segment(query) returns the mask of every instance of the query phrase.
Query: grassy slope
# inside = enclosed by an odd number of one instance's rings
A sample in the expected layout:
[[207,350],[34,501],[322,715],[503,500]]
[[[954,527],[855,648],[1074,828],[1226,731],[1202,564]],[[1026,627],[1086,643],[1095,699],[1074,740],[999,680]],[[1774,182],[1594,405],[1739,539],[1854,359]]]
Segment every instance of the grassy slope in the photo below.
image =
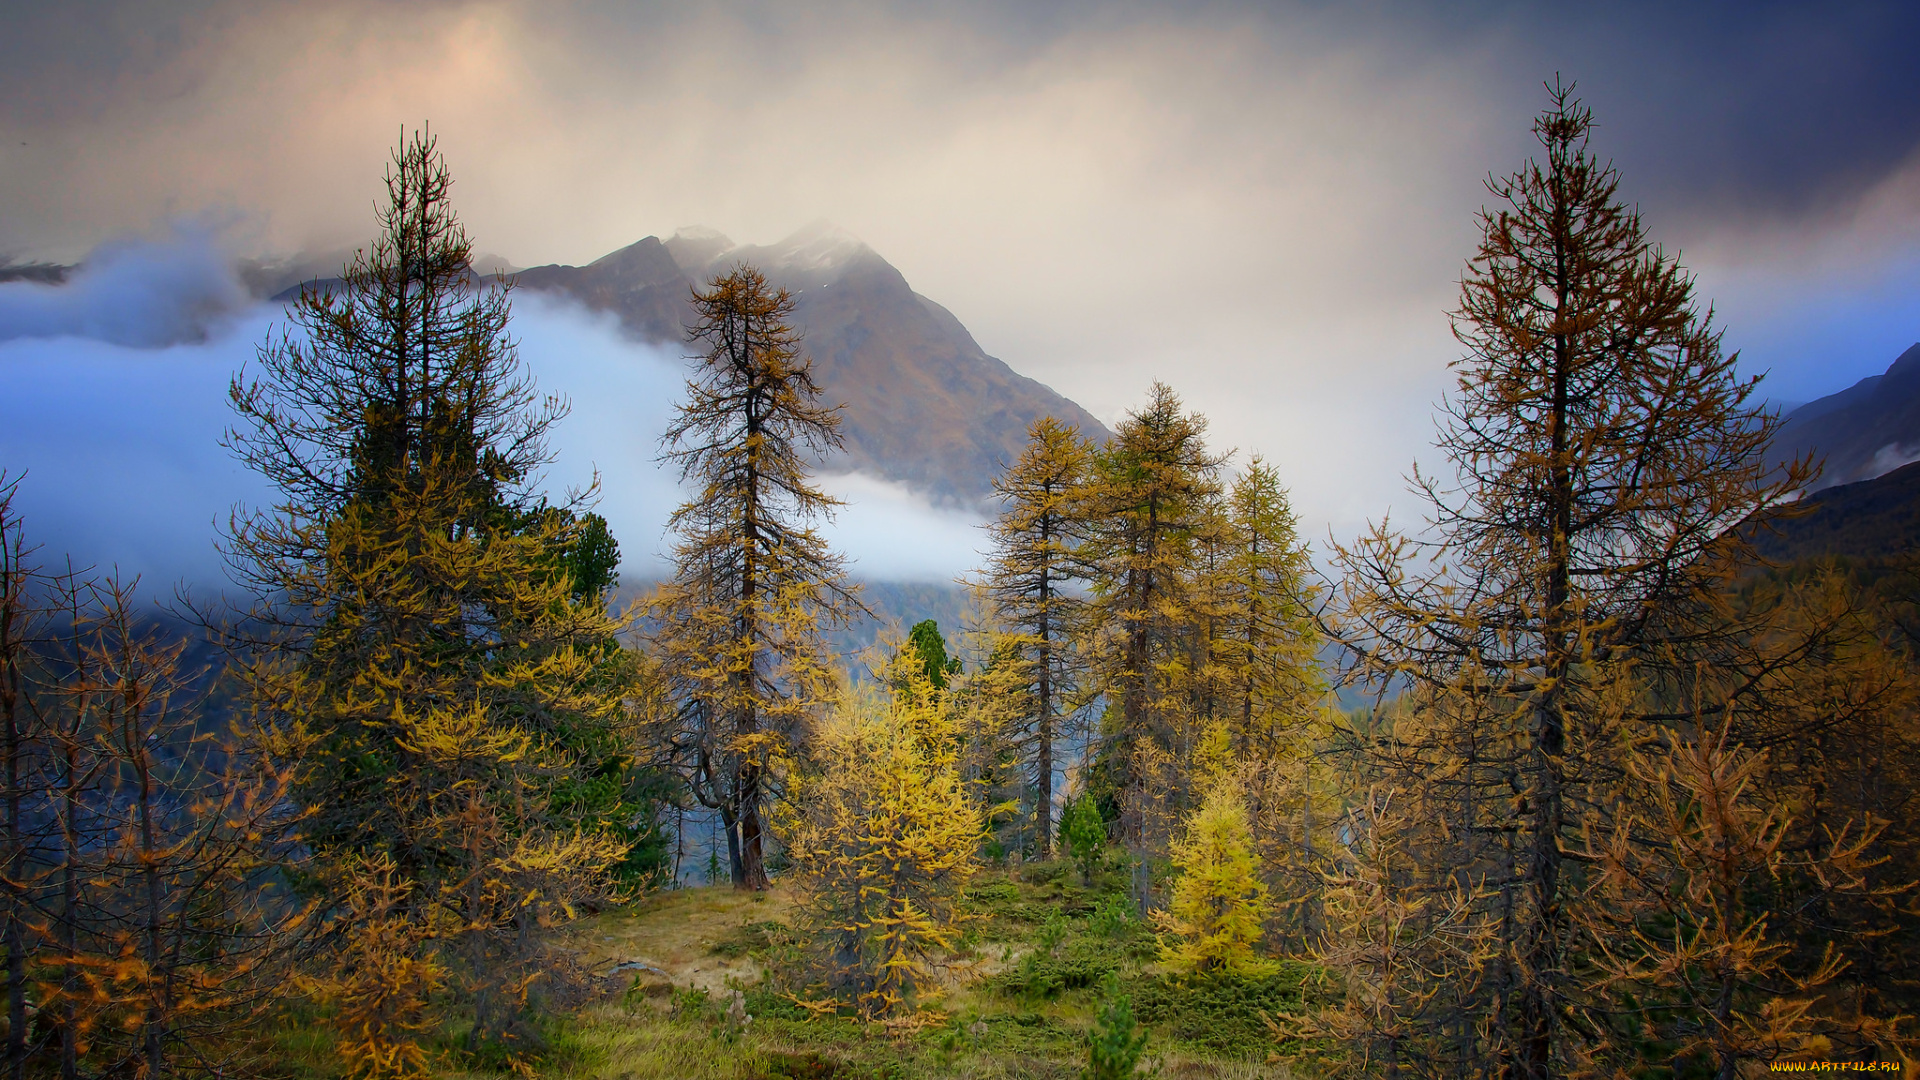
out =
[[[561,1021],[542,1076],[615,1079],[752,1080],[777,1077],[858,1078],[1069,1078],[1079,1076],[1102,976],[1116,971],[1153,1036],[1148,1056],[1162,1060],[1164,1077],[1248,1079],[1307,1075],[1286,1062],[1269,1060],[1274,1046],[1258,1013],[1297,1010],[1306,971],[1283,964],[1275,974],[1255,978],[1183,980],[1157,970],[1154,940],[1136,923],[1098,924],[1095,905],[1119,894],[1117,878],[1086,890],[1066,864],[1039,864],[1014,875],[995,870],[982,875],[967,896],[972,922],[959,954],[949,959],[946,990],[915,1023],[889,1027],[846,1016],[812,1017],[771,988],[764,971],[781,956],[790,907],[779,891],[757,898],[722,887],[671,891],[575,925],[570,945],[612,991]],[[313,1080],[331,1075],[323,1029],[312,1023],[281,1028],[280,1065]],[[728,1022],[724,1010],[737,986],[753,1019],[740,1030]],[[1050,918],[1060,942],[1048,952],[1037,945]],[[457,1054],[444,1052],[445,1076],[487,1075],[456,1071]]]
[[[602,970],[617,958],[647,963],[621,998],[588,1006],[573,1018],[555,1074],[604,1078],[919,1077],[1076,1077],[1085,1059],[1085,1035],[1098,1002],[1098,983],[1107,971],[1118,971],[1154,1036],[1149,1053],[1163,1059],[1166,1076],[1237,1078],[1299,1076],[1287,1063],[1268,1061],[1273,1046],[1257,1013],[1298,1007],[1302,970],[1291,968],[1257,979],[1178,980],[1156,970],[1154,941],[1135,924],[1114,933],[1099,933],[1090,919],[1101,891],[1082,889],[1070,868],[1054,864],[1029,867],[1024,874],[988,873],[970,890],[968,906],[976,918],[948,972],[948,989],[916,1026],[889,1028],[848,1017],[813,1018],[762,983],[762,963],[776,956],[787,909],[779,893],[756,902],[724,888],[683,890],[650,899],[630,910],[604,915],[582,928],[583,948]],[[753,1020],[738,1032],[724,1018],[726,978],[746,989],[744,1002]],[[1051,913],[1066,932],[1055,949],[1042,954],[1034,941]],[[719,992],[688,994],[688,986]]]

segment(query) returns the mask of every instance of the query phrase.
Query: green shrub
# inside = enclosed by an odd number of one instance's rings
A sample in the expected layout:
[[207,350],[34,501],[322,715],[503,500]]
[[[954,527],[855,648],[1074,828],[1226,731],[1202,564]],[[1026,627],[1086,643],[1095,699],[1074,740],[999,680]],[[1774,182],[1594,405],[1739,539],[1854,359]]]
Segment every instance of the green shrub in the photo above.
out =
[[1017,908],[1021,900],[1020,888],[1012,881],[992,882],[967,889],[964,895],[964,904],[968,910],[983,914],[1006,914]]
[[1148,1041],[1148,1034],[1135,1019],[1128,996],[1121,992],[1118,978],[1110,975],[1103,983],[1103,1002],[1088,1037],[1088,1063],[1082,1075],[1085,1080],[1129,1080],[1136,1075]]
[[1142,925],[1136,918],[1134,906],[1126,897],[1115,895],[1102,897],[1088,918],[1088,928],[1090,932],[1107,938],[1118,938],[1128,936],[1137,931]]
[[1153,1024],[1165,1036],[1218,1052],[1239,1052],[1271,1042],[1271,1033],[1260,1014],[1300,1013],[1306,1001],[1306,984],[1310,970],[1298,965],[1285,965],[1280,973],[1257,975],[1225,973],[1149,976],[1134,984],[1134,1000],[1141,1022]]
[[1021,880],[1033,885],[1048,885],[1060,883],[1067,875],[1071,868],[1070,864],[1054,861],[1025,864],[1018,873]]
[[1065,957],[1055,957],[1035,952],[1026,956],[1016,968],[1002,972],[990,981],[996,990],[1013,997],[1051,999],[1067,991],[1092,988],[1121,967],[1121,958],[1110,954],[1094,953],[1071,954]]
[[1084,794],[1066,807],[1060,826],[1060,839],[1062,847],[1080,869],[1083,885],[1091,886],[1093,873],[1102,866],[1107,840],[1106,827],[1095,799],[1089,794]]
[[674,989],[671,1000],[671,1013],[674,1018],[688,1020],[705,1020],[714,1010],[714,1005],[707,991],[702,988],[690,986],[683,988]]

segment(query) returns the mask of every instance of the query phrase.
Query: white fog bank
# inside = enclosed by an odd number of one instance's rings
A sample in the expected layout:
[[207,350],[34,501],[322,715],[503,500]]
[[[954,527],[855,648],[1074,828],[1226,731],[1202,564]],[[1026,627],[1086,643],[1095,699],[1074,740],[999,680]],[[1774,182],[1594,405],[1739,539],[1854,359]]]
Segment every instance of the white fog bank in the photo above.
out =
[[[278,305],[229,308],[231,277],[205,273],[175,244],[125,247],[114,261],[97,259],[62,286],[0,285],[0,470],[22,478],[15,503],[43,565],[77,564],[143,575],[150,595],[184,582],[198,589],[222,589],[227,576],[214,544],[232,509],[270,506],[273,493],[218,444],[232,417],[226,401],[229,380],[285,321]],[[511,332],[540,391],[568,398],[573,409],[553,430],[545,488],[557,502],[600,476],[598,510],[610,521],[629,580],[657,579],[667,572],[667,518],[684,497],[673,472],[658,463],[659,440],[683,392],[690,365],[677,351],[634,342],[608,318],[536,294],[516,294]],[[848,503],[824,529],[861,579],[947,582],[974,567],[982,535],[972,517],[936,508],[904,486],[859,474],[827,474],[821,484]]]

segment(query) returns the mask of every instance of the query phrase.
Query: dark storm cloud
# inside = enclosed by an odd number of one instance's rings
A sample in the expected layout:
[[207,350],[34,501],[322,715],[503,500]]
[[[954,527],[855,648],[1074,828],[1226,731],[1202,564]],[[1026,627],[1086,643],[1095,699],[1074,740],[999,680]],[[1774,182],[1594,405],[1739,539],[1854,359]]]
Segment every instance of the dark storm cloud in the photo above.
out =
[[1621,164],[1652,197],[1679,208],[1710,215],[1730,201],[1744,210],[1790,214],[1858,194],[1909,159],[1920,142],[1920,65],[1913,62],[1920,40],[1920,5],[1901,3],[1818,4],[1762,3],[1558,4],[1500,14],[1516,31],[1508,62],[1510,72],[1532,61],[1536,76],[1550,68],[1578,81],[1582,95],[1601,106],[1602,130]]
[[1160,5],[1106,5],[988,5],[971,9],[975,25],[1021,26],[1026,41],[1071,34],[1085,26],[1082,18],[1257,24],[1273,40],[1306,32],[1333,47],[1367,47],[1409,65],[1446,64],[1450,57],[1476,56],[1487,96],[1524,121],[1542,102],[1541,84],[1561,74],[1598,107],[1605,139],[1642,189],[1662,201],[1704,214],[1724,210],[1729,199],[1745,209],[1789,213],[1856,194],[1906,161],[1920,144],[1920,4],[1876,1],[1813,4],[1798,0],[1714,0],[1686,3],[1428,2],[1250,4],[1205,2],[1176,9]]
[[[692,8],[664,3],[555,5],[540,17],[579,49],[612,60],[719,20],[761,44],[751,78],[714,77],[709,91],[755,93],[781,74],[781,60],[796,69],[810,62],[805,50],[782,50],[783,42],[839,33],[857,35],[863,24],[966,28],[973,61],[986,69],[1034,55],[1063,39],[1152,24],[1257,28],[1268,39],[1308,36],[1334,48],[1364,46],[1393,53],[1405,65],[1433,64],[1467,52],[1493,60],[1482,76],[1488,90],[1527,115],[1538,103],[1538,83],[1561,72],[1602,108],[1606,135],[1643,186],[1662,200],[1707,210],[1732,199],[1744,207],[1784,212],[1855,193],[1900,164],[1920,145],[1920,4],[1873,2],[1537,3],[1199,4],[1031,3],[1004,1],[931,7],[908,4],[741,4]],[[417,32],[422,20],[491,5],[454,0],[425,5],[382,2],[318,5],[189,0],[158,4],[125,0],[80,6],[9,2],[0,43],[0,98],[12,123],[32,128],[166,109],[197,92],[250,24],[281,21],[290,31],[276,46],[292,53],[324,43],[351,23],[364,35]],[[302,41],[300,9],[352,13],[348,21],[323,21]]]

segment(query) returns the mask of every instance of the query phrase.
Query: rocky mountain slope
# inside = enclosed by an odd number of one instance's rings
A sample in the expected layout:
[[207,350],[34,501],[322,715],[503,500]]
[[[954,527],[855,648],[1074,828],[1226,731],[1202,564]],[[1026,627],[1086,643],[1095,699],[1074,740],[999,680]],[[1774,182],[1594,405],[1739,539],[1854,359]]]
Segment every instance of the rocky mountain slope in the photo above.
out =
[[666,241],[650,236],[585,266],[546,265],[517,272],[519,288],[568,294],[589,308],[616,314],[627,331],[646,341],[683,346],[692,288],[742,263],[752,265],[795,296],[795,322],[827,400],[843,405],[846,452],[823,464],[830,470],[858,470],[903,482],[945,503],[977,506],[989,496],[989,480],[1021,452],[1029,423],[1047,414],[1072,423],[1097,441],[1109,437],[1106,428],[1080,406],[985,353],[960,321],[942,306],[913,291],[900,272],[857,238],[826,224],[815,224],[772,246],[742,246],[709,229],[684,229]]
[[1920,343],[1900,355],[1884,374],[1863,379],[1848,389],[1801,406],[1788,413],[1775,444],[1782,457],[1813,452],[1826,462],[1818,486],[1822,488],[1851,484],[1877,477],[1920,458]]

